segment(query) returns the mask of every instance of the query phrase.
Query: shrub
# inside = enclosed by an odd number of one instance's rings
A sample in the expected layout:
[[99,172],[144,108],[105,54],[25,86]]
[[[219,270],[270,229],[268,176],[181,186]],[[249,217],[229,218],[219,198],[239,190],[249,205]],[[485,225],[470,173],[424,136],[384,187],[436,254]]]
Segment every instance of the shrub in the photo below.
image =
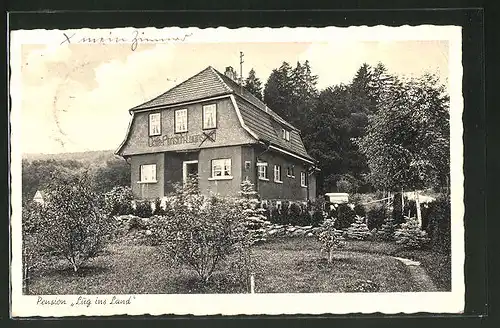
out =
[[364,218],[360,216],[356,216],[356,220],[350,226],[347,230],[347,231],[346,235],[348,239],[357,240],[364,240],[368,239],[371,235],[371,233],[366,224]]
[[335,223],[335,228],[338,229],[342,230],[348,228],[355,220],[356,215],[353,209],[347,204],[339,204],[336,209],[334,209],[330,214],[336,218]]
[[306,206],[299,206],[300,210],[301,210],[299,218],[298,225],[302,226],[306,226],[313,225],[312,221],[312,217]]
[[156,232],[163,247],[162,248],[174,262],[186,265],[193,269],[204,283],[208,283],[213,274],[229,255],[249,256],[250,237],[245,226],[245,216],[238,201],[214,197],[208,198],[194,192],[186,192],[186,190],[179,190],[171,203],[172,209],[172,216],[167,220],[162,220],[162,225]]
[[368,228],[370,229],[374,229],[375,228],[380,229],[382,226],[387,215],[387,211],[386,206],[385,204],[381,205],[380,204],[377,206],[375,206],[368,210],[366,215]]
[[290,203],[287,201],[282,201],[281,205],[281,209],[279,211],[280,220],[279,218],[280,224],[290,224],[289,217],[288,218]]
[[136,203],[136,207],[134,211],[134,215],[135,215],[142,218],[148,218],[152,216],[153,214],[153,210],[151,204],[151,202],[146,200],[142,200],[144,201],[137,201]]
[[[162,205],[161,199],[160,198],[156,198],[154,204],[154,209],[152,215],[156,215],[160,216],[165,214],[166,212],[165,208]],[[165,207],[167,206],[166,204]]]
[[339,248],[343,246],[342,242],[343,238],[335,228],[335,219],[327,219],[320,225],[320,231],[318,235],[318,239],[321,244],[321,253],[326,252],[328,253],[328,263],[331,263],[333,259],[333,251],[337,248]]
[[442,197],[437,197],[436,201],[430,203],[429,205],[427,230],[429,234],[433,248],[440,252],[449,253],[451,245],[451,212],[450,201],[448,197]]
[[52,255],[67,259],[72,266],[75,272],[88,260],[98,255],[104,248],[107,238],[114,228],[113,220],[104,214],[104,201],[97,196],[91,189],[87,175],[63,183],[55,183],[49,186],[46,191],[46,202],[41,213],[40,235],[40,248]]
[[419,222],[416,218],[412,217],[406,217],[406,222],[402,224],[400,228],[395,231],[395,239],[397,244],[401,245],[405,248],[410,249],[418,249],[423,248],[427,246],[429,242],[429,238],[426,232],[420,228]]
[[119,186],[114,188],[105,194],[105,205],[106,211],[110,216],[119,215],[127,215],[133,213],[132,200],[133,202],[133,195],[130,187]]
[[269,211],[270,219],[271,223],[276,224],[282,224],[281,219],[280,211],[275,206],[271,206],[268,211]]
[[319,227],[323,222],[325,220],[326,214],[323,210],[319,209],[320,210],[316,209],[313,213],[311,217],[311,225],[314,227]]
[[394,220],[392,216],[388,216],[385,220],[381,227],[378,231],[378,235],[381,239],[386,241],[390,241],[394,240],[394,233],[396,229],[396,226]]
[[288,210],[287,220],[287,224],[295,225],[296,226],[303,225],[302,218],[301,219],[302,210],[300,206],[298,204],[294,203],[290,203]]

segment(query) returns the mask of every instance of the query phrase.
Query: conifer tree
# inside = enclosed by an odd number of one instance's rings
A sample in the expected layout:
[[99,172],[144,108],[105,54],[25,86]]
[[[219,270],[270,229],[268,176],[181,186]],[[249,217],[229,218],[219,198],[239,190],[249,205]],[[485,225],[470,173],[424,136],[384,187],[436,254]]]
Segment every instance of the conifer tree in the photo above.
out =
[[254,69],[252,68],[249,72],[249,74],[245,81],[244,85],[247,90],[260,100],[264,99],[263,98],[262,89],[262,83],[258,77],[256,77],[256,73]]
[[394,219],[391,214],[385,218],[385,219],[378,233],[381,239],[388,241],[390,241],[394,240],[394,234],[396,229],[396,225]]
[[254,243],[262,241],[265,241],[264,230],[264,226],[269,223],[265,215],[265,209],[260,207],[260,203],[257,192],[255,191],[254,184],[247,179],[242,181],[240,188],[241,188],[240,192],[241,198],[239,203],[245,216],[245,225],[250,233],[251,242]]
[[430,240],[426,232],[421,229],[419,221],[414,217],[406,217],[406,222],[402,224],[400,228],[395,231],[395,237],[396,243],[408,249],[418,249],[427,246]]
[[369,236],[370,238],[371,233],[367,226],[365,222],[365,218],[358,215],[356,215],[356,221],[352,223],[350,227],[347,230],[347,237],[348,239],[359,240],[366,240]]

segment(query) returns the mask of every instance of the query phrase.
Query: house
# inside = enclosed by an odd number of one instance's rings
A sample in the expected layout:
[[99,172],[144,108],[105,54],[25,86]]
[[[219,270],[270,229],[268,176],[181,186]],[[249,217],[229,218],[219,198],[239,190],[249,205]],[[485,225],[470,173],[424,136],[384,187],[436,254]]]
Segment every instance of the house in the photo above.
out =
[[184,183],[190,174],[197,174],[200,191],[205,194],[217,194],[223,196],[235,196],[239,194],[241,182],[246,178],[252,182],[262,199],[303,201],[315,199],[316,193],[316,162],[306,151],[299,130],[287,122],[232,79],[211,67],[207,68],[155,98],[129,110],[131,117],[125,139],[115,153],[125,158],[131,166],[131,180],[133,195],[138,199],[152,199],[166,195],[173,191],[173,183]]
[[37,190],[33,198],[33,201],[41,205],[44,205],[45,202],[43,196],[44,196],[42,191],[38,190]]

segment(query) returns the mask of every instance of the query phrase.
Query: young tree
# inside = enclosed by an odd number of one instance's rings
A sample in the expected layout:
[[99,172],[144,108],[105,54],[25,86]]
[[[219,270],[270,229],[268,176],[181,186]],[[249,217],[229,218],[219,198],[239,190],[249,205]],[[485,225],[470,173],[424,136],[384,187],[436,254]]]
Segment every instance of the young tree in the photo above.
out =
[[332,263],[333,259],[333,253],[336,248],[340,248],[343,246],[342,242],[343,238],[335,228],[335,219],[326,219],[320,226],[320,232],[318,236],[319,241],[322,245],[321,252],[328,252],[328,263]]
[[252,68],[249,72],[249,74],[245,81],[244,86],[244,87],[256,97],[261,100],[263,100],[263,96],[262,83],[258,77],[256,77],[256,74],[254,69]]
[[41,248],[52,255],[58,256],[68,260],[72,266],[75,272],[88,260],[96,256],[104,249],[108,236],[113,228],[112,219],[103,214],[104,201],[90,189],[89,177],[85,174],[62,182],[56,182],[50,185],[45,192],[46,202],[41,213],[40,233],[43,238],[39,238],[42,243]]

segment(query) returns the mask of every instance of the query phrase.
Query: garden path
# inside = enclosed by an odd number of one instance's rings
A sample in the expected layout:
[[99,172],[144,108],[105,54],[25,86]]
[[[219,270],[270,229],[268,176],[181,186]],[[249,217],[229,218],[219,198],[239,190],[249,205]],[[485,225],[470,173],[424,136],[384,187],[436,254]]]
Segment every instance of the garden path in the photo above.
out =
[[402,262],[407,266],[412,277],[415,285],[420,291],[433,292],[438,291],[435,285],[429,276],[426,272],[425,269],[420,266],[420,262],[414,261],[409,259],[397,257],[393,257],[393,258]]

